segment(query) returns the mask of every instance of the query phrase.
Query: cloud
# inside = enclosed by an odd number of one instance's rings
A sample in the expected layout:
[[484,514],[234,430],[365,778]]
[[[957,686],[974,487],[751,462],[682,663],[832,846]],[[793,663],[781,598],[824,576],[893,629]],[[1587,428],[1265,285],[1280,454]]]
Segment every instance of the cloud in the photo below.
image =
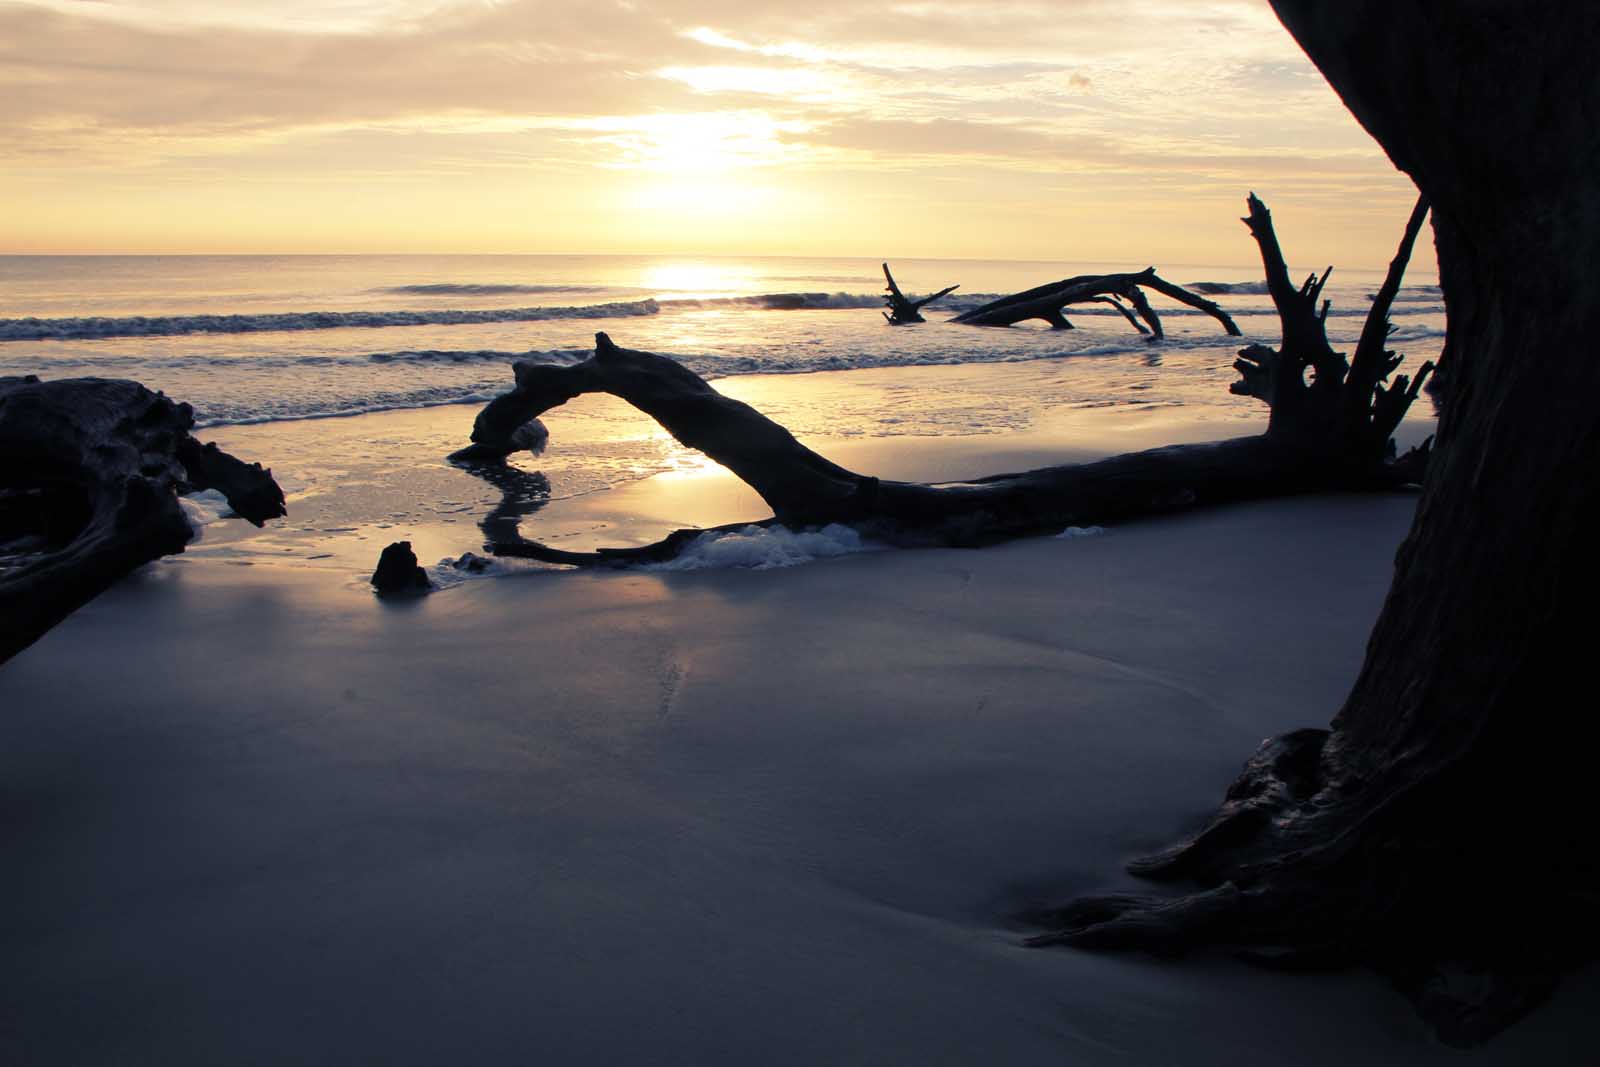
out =
[[[921,0],[866,5],[854,0],[441,0],[121,0],[0,1],[0,194],[26,180],[112,195],[99,175],[198,187],[370,179],[458,181],[505,172],[584,174],[651,172],[682,182],[686,175],[739,170],[801,181],[863,182],[871,170],[899,181],[968,182],[977,191],[996,173],[1199,189],[1240,185],[1254,173],[1309,185],[1314,177],[1356,194],[1394,183],[1389,166],[1259,0],[1067,0],[956,5]],[[1057,195],[1038,183],[1011,195]]]

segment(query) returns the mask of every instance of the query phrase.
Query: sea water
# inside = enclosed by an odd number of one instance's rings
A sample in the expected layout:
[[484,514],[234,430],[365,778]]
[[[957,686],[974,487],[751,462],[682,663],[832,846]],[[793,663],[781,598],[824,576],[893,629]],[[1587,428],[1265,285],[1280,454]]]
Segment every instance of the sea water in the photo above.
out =
[[[826,375],[838,385],[816,404],[817,390],[783,389],[786,378],[764,378],[761,406],[804,438],[933,438],[1020,433],[1059,413],[1096,409],[1238,424],[1240,434],[1265,421],[1261,403],[1229,394],[1234,356],[1244,343],[1278,343],[1278,324],[1257,266],[1159,265],[1164,278],[1202,291],[1232,315],[1245,336],[1227,337],[1215,319],[1150,292],[1168,336],[1154,344],[1104,304],[1069,309],[1073,330],[1052,330],[1037,322],[996,329],[951,324],[951,315],[1007,293],[1078,274],[1143,269],[1142,264],[907,259],[891,265],[908,294],[959,284],[957,292],[926,309],[927,323],[893,328],[881,316],[884,281],[879,261],[866,259],[512,255],[200,256],[0,256],[0,375],[131,377],[193,406],[203,437],[243,433],[248,458],[268,458],[291,493],[291,518],[311,512],[305,532],[369,524],[375,537],[417,516],[400,497],[432,494],[438,519],[459,496],[463,513],[480,508],[480,497],[454,488],[442,456],[465,440],[434,440],[415,429],[432,423],[340,417],[483,402],[510,387],[515,359],[571,364],[588,356],[597,330],[625,347],[665,353],[736,393],[743,376]],[[645,432],[623,405],[584,400],[554,438],[560,445],[538,463],[556,500],[624,485],[692,462],[665,434]],[[1443,304],[1433,276],[1411,276],[1394,308],[1392,346],[1408,355],[1406,370],[1438,355],[1444,328]],[[1340,269],[1327,287],[1329,336],[1336,348],[1353,349],[1382,272]],[[897,368],[971,366],[971,374],[922,374]],[[286,431],[305,420],[329,420],[314,437]],[[339,497],[342,509],[304,506]]]

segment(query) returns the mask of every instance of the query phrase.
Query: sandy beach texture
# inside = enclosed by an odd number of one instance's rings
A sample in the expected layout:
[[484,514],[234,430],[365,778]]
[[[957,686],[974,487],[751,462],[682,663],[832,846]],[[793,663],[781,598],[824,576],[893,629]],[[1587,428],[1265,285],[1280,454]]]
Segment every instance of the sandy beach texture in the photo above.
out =
[[[988,549],[869,552],[782,570],[523,575],[465,583],[418,601],[378,603],[360,580],[385,536],[413,535],[440,554],[471,547],[478,497],[460,496],[461,512],[395,515],[352,462],[348,497],[374,500],[355,518],[303,491],[307,529],[253,543],[215,526],[184,559],[152,565],[88,606],[0,671],[0,810],[6,840],[0,1062],[22,1064],[648,1063],[653,1064],[1445,1064],[1463,1057],[1433,1043],[1401,997],[1372,974],[1281,977],[1211,955],[1175,962],[1022,947],[1017,913],[1083,892],[1136,887],[1120,865],[1203,818],[1261,737],[1328,720],[1352,680],[1415,500],[1404,496],[1293,498]],[[1469,1058],[1480,1065],[1593,1063],[1595,973],[1565,983],[1552,1003]],[[706,523],[742,516],[737,485],[693,473],[584,497],[559,521],[613,535],[626,526],[583,507]],[[835,442],[840,460],[901,477],[968,462],[991,472],[1088,444],[997,435],[950,442]],[[302,434],[456,438],[469,409],[302,424]],[[1138,427],[1092,429],[1101,452],[1186,435],[1173,423]],[[281,427],[231,430],[224,445],[258,459],[241,441],[275,429],[281,458],[309,445]],[[409,476],[420,500],[440,477],[432,451]]]

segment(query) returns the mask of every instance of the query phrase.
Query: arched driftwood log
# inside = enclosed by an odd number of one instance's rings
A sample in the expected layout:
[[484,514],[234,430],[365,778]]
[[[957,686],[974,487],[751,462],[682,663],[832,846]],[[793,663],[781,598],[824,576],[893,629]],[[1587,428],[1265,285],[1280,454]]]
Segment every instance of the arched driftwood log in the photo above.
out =
[[1142,290],[1147,287],[1178,302],[1195,308],[1218,320],[1229,336],[1240,336],[1240,331],[1229,315],[1216,303],[1161,278],[1151,266],[1142,272],[1075,276],[1002,298],[955,316],[951,322],[981,326],[1008,326],[1031,319],[1042,319],[1055,329],[1073,329],[1072,323],[1064,317],[1064,309],[1071,304],[1091,302],[1106,303],[1117,309],[1135,328],[1145,333],[1145,323],[1153,341],[1165,337],[1162,322]]
[[[1417,0],[1272,0],[1279,16],[1355,114],[1431,201],[1447,323],[1440,429],[1413,526],[1397,555],[1393,581],[1354,687],[1328,729],[1305,729],[1268,742],[1251,758],[1209,824],[1193,838],[1132,866],[1135,873],[1199,886],[1189,896],[1086,898],[1047,917],[1059,929],[1039,941],[1173,953],[1208,944],[1241,948],[1285,968],[1363,962],[1390,976],[1447,1043],[1484,1041],[1544,999],[1566,969],[1600,954],[1600,866],[1595,856],[1593,637],[1600,564],[1593,539],[1600,514],[1599,297],[1589,272],[1600,233],[1600,76],[1593,60],[1600,10],[1591,0],[1480,0],[1466,5]],[[1378,324],[1370,322],[1347,382],[1373,380],[1388,365]],[[1416,388],[1396,386],[1376,401],[1401,407]]]
[[29,645],[67,615],[137,567],[162,556],[181,552],[193,535],[176,495],[205,488],[222,491],[238,514],[256,525],[285,514],[284,497],[268,471],[192,439],[193,410],[135,382],[92,378],[48,381],[31,376],[0,378],[0,663]]
[[[742,402],[723,396],[705,381],[668,357],[618,348],[601,332],[594,357],[574,366],[516,363],[516,388],[491,402],[477,417],[470,447],[455,454],[455,461],[492,462],[546,438],[538,416],[580,395],[599,391],[615,395],[655,418],[674,438],[725,466],[763,496],[777,522],[795,528],[841,523],[891,543],[969,545],[1207,504],[1317,490],[1391,488],[1415,482],[1420,475],[1420,454],[1392,461],[1391,435],[1417,389],[1402,376],[1383,389],[1398,360],[1380,349],[1388,333],[1388,313],[1424,209],[1419,205],[1391,271],[1393,283],[1380,292],[1369,312],[1369,333],[1380,347],[1359,349],[1350,372],[1328,345],[1316,307],[1321,281],[1315,278],[1297,291],[1289,282],[1268,212],[1253,196],[1248,221],[1262,251],[1283,325],[1283,350],[1257,345],[1241,351],[1239,391],[1259,397],[1273,409],[1266,434],[1210,443],[1166,447],[1099,460],[942,485],[887,481],[846,470],[798,442],[789,431]],[[671,558],[702,530],[685,530],[647,547],[572,554],[524,540],[493,542],[486,547],[496,553],[581,565],[602,565]],[[1316,368],[1315,381],[1307,382],[1306,368]]]

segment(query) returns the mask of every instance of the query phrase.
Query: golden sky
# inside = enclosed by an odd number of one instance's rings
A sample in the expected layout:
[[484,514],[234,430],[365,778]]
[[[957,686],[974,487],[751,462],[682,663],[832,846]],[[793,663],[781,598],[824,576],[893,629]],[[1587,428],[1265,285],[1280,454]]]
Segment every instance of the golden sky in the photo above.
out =
[[1350,116],[1261,0],[1075,0],[973,3],[737,0],[0,0],[0,252],[630,252],[969,257],[1165,263],[1247,263],[1255,256],[1238,218],[1252,188],[1272,205],[1285,241],[1319,262],[1378,267],[1390,256],[1415,192]]

